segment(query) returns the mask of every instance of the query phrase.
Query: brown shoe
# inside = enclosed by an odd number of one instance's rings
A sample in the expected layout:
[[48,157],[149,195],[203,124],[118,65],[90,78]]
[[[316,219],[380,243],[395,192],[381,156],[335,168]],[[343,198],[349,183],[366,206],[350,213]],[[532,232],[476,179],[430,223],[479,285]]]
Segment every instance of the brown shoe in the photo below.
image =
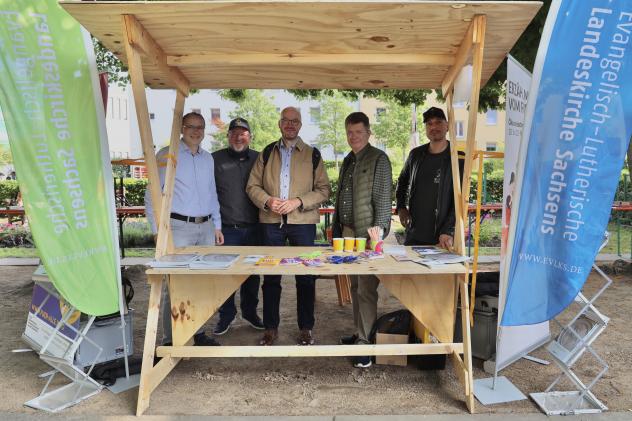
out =
[[302,329],[298,337],[297,342],[300,345],[314,345],[315,342],[313,337],[312,334],[311,330],[307,329]]
[[259,341],[259,345],[264,346],[270,346],[274,344],[278,337],[278,330],[276,329],[266,329],[263,336],[262,337]]

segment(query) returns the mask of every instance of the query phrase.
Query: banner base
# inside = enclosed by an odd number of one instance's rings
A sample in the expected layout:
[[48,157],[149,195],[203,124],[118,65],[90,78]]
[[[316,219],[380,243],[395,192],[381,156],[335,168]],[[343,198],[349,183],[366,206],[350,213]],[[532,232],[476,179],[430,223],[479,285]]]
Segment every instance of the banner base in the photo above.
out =
[[572,415],[581,414],[600,413],[609,409],[589,392],[580,397],[580,391],[556,391],[552,392],[531,393],[530,396],[545,414],[550,415]]
[[474,394],[481,404],[488,405],[528,399],[525,395],[504,376],[496,377],[495,388],[494,385],[494,378],[478,379],[474,381]]

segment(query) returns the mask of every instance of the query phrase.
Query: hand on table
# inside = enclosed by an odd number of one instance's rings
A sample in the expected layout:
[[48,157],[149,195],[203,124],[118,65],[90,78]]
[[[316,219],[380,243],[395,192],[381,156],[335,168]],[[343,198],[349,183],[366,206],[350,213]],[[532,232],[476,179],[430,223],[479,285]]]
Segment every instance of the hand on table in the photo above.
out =
[[399,218],[401,224],[404,228],[408,228],[409,225],[411,220],[409,211],[405,208],[401,208],[397,210]]
[[215,229],[215,244],[218,245],[223,245],[224,243],[224,237],[222,231],[219,229]]
[[452,251],[453,241],[453,237],[447,234],[441,234],[439,238],[439,241],[438,246],[447,250]]

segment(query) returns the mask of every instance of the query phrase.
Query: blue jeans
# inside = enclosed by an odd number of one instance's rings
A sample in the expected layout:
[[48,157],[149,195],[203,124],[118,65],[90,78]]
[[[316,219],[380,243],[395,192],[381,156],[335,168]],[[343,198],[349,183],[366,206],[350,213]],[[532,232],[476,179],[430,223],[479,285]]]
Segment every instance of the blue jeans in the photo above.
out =
[[[289,242],[289,246],[313,246],[316,234],[316,224],[285,224],[281,225],[277,224],[261,224],[263,233],[263,244],[269,246],[286,246]],[[299,329],[313,329],[314,323],[315,281],[316,277],[312,275],[296,275],[297,303],[297,320]],[[265,275],[262,289],[263,293],[263,323],[267,329],[277,329],[280,322],[279,312],[281,292],[281,275]]]
[[[222,232],[224,236],[224,244],[228,246],[257,246],[261,244],[260,237],[260,228],[259,224],[250,224],[242,227],[238,227],[227,225],[222,225]],[[257,318],[257,310],[260,279],[259,275],[250,275],[240,287],[240,307],[242,316],[246,319],[252,320]],[[232,321],[235,317],[237,313],[235,302],[235,294],[233,293],[224,303],[219,309],[220,320],[225,321]]]

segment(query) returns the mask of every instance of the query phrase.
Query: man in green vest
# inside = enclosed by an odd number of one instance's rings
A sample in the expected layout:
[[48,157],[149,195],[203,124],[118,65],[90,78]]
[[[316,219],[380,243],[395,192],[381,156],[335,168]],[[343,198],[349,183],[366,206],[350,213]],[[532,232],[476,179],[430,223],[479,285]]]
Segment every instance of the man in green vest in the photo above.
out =
[[[371,133],[368,116],[361,112],[354,112],[347,116],[345,123],[347,141],[352,151],[346,156],[340,169],[333,221],[333,237],[369,237],[368,232],[370,228],[381,228],[384,238],[390,229],[391,209],[392,170],[389,158],[383,151],[368,144]],[[378,287],[379,281],[375,275],[350,275],[355,331],[353,335],[342,337],[340,341],[344,344],[369,344],[369,335],[377,316]],[[365,368],[371,366],[372,360],[370,356],[357,356],[352,360],[355,367]]]

